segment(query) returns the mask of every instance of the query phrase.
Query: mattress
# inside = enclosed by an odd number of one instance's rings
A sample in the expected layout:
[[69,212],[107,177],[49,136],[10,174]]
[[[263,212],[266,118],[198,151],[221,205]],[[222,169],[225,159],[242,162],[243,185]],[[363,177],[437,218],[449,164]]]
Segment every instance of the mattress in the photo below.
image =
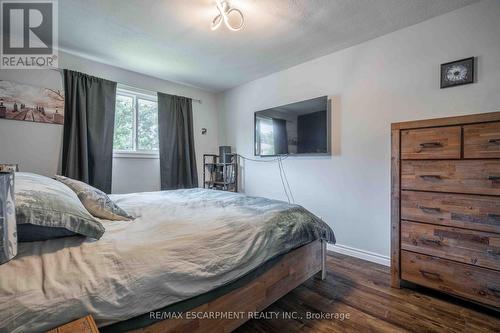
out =
[[92,313],[99,328],[134,318],[146,313],[202,295],[235,281],[280,255],[317,239],[334,242],[335,238],[332,230],[320,219],[300,206],[263,198],[245,196],[241,194],[201,189],[181,190],[128,194],[111,196],[115,202],[136,218],[132,221],[101,221],[107,230],[102,238],[96,241],[78,237],[71,237],[47,241],[20,244],[17,257],[0,267],[0,332],[37,332],[47,330]]

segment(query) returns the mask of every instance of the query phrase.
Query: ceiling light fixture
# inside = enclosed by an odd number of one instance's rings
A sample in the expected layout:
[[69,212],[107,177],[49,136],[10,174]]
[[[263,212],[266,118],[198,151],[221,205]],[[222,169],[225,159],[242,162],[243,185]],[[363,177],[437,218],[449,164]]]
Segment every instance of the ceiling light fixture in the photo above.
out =
[[[236,31],[241,30],[244,24],[244,17],[242,13],[239,9],[233,8],[230,7],[229,1],[225,0],[215,0],[217,9],[218,9],[219,13],[213,20],[211,25],[211,29],[214,30],[218,29],[221,25],[223,21],[229,30]],[[235,26],[231,25],[229,21],[231,16],[239,16],[239,23]]]

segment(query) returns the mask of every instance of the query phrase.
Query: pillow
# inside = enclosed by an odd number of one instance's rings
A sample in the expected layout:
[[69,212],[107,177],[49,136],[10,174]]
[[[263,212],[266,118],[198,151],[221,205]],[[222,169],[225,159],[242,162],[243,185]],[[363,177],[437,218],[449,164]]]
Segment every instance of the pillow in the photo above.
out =
[[63,183],[75,192],[82,203],[89,213],[96,217],[109,220],[130,220],[134,218],[115,203],[103,192],[83,182],[62,176],[56,175],[55,179]]
[[105,231],[104,227],[87,211],[73,191],[65,185],[53,179],[35,174],[18,172],[15,176],[15,194],[18,241],[38,241],[73,235],[81,235],[99,240]]
[[48,227],[30,224],[21,224],[18,227],[17,235],[18,233],[18,239],[22,242],[27,242],[40,241],[58,238],[64,237],[75,236],[78,234],[63,227]]

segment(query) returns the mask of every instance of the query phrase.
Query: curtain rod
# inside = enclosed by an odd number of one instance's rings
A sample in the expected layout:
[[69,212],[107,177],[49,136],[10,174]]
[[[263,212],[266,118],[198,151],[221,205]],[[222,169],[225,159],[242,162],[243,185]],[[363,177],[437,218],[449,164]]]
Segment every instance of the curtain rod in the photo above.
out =
[[[146,89],[138,88],[123,83],[118,82],[116,82],[119,84],[126,87],[147,92],[154,92]],[[48,67],[49,70],[56,71],[60,73],[64,72],[63,71],[63,69],[54,67]],[[192,100],[192,101],[202,104],[202,100],[200,99],[191,98]],[[188,98],[190,98],[189,96]]]

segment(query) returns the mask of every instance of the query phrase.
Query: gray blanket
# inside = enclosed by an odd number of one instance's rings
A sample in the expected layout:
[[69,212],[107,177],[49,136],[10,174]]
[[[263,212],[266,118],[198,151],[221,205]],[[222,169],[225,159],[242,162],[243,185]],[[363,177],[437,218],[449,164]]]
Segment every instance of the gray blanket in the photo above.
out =
[[196,189],[111,196],[116,203],[137,218],[133,221],[101,221],[107,230],[99,242],[77,237],[21,244],[16,258],[0,267],[0,332],[39,332],[49,329],[92,313],[99,327],[125,320],[207,292],[237,279],[272,258],[317,239],[335,242],[334,233],[325,223],[302,207],[278,201],[225,192]]

